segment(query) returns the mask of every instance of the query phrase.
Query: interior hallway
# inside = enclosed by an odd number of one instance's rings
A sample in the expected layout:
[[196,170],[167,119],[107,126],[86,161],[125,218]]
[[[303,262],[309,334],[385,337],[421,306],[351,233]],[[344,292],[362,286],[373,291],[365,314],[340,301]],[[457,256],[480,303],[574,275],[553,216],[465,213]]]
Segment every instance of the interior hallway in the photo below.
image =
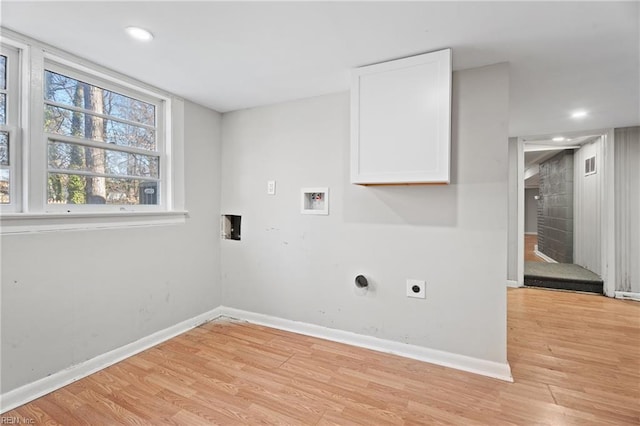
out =
[[469,425],[510,424],[581,425],[588,424],[637,425],[640,421],[640,351],[640,304],[597,296],[526,288],[508,289],[508,356],[515,383],[509,383],[400,357],[246,323],[216,321],[199,327],[4,415],[35,420],[36,424],[203,424],[271,424],[338,425],[432,424],[438,422]]

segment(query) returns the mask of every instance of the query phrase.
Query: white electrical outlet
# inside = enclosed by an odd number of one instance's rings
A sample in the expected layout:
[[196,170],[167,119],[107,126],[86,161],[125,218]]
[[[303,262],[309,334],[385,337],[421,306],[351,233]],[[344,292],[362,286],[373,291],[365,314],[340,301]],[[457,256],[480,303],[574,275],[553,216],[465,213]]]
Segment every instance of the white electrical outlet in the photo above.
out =
[[407,285],[406,287],[407,297],[426,299],[426,282],[423,280],[407,279],[406,283]]
[[275,195],[276,189],[276,182],[272,180],[267,182],[267,194],[270,195]]

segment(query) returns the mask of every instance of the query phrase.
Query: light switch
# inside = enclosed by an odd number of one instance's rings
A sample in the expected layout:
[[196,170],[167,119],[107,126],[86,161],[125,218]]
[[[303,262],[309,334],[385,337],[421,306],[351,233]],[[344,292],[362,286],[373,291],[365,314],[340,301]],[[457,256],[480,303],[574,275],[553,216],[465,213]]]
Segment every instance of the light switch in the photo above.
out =
[[268,181],[267,184],[267,194],[270,195],[275,195],[276,189],[276,182],[274,181]]

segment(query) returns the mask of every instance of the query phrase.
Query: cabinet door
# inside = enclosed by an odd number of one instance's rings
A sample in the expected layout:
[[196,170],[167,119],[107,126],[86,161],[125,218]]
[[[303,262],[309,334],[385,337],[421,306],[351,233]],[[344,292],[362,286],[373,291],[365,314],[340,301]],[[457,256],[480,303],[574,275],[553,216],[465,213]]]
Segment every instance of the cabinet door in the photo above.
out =
[[358,184],[437,183],[449,183],[450,162],[451,92],[451,49],[439,51],[354,69],[351,91],[351,182]]

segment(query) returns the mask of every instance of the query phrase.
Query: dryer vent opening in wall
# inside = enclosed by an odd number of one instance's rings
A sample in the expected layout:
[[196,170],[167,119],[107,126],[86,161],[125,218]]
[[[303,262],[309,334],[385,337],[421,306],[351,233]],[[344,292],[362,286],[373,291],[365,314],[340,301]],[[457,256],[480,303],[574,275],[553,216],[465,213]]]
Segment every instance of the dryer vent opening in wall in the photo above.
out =
[[241,240],[241,216],[237,215],[223,215],[221,219],[221,233],[223,239],[232,240]]

